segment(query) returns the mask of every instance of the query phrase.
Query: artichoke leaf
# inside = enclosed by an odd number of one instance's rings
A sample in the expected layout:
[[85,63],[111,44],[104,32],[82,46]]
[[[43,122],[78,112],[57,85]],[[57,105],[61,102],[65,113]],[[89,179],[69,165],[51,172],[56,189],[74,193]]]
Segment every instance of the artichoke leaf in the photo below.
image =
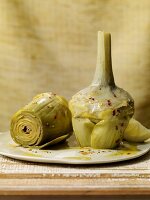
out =
[[150,139],[150,129],[148,129],[145,127],[139,122],[133,118],[131,119],[130,119],[129,123],[126,129],[125,130],[124,135],[124,139],[129,142],[144,142],[146,140]]
[[74,128],[74,132],[77,140],[79,143],[81,147],[90,147],[91,145],[91,134],[95,124],[91,122],[88,118],[72,118],[72,123]]
[[[38,146],[32,146],[32,148],[40,149],[50,146],[57,144],[67,139],[70,135],[70,133],[59,137],[57,137],[57,138],[50,141],[42,145]],[[31,146],[27,146],[30,147],[31,149]]]
[[122,140],[123,133],[121,129],[118,126],[118,120],[114,120],[112,119],[110,120],[102,120],[94,126],[94,128],[91,135],[91,147],[98,149],[109,149],[114,148],[119,145],[121,140]]

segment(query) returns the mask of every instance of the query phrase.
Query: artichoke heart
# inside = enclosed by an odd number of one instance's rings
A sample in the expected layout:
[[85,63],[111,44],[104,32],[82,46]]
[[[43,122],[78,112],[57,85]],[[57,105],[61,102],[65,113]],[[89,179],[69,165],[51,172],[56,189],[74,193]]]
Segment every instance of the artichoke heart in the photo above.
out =
[[72,98],[69,103],[69,107],[72,113],[72,119],[73,129],[80,146],[85,147],[89,146],[89,147],[101,149],[109,149],[114,148],[119,145],[122,140],[124,136],[124,132],[128,124],[134,113],[134,102],[131,96],[127,92],[120,88],[115,85],[113,73],[112,69],[111,56],[111,38],[110,34],[99,31],[98,34],[98,44],[97,63],[95,75],[93,81],[91,85],[75,94]]
[[16,113],[13,115],[10,126],[10,132],[12,137],[15,142],[25,147],[29,147],[30,146],[35,147],[42,148],[46,146],[55,144],[69,137],[72,131],[71,117],[71,113],[68,107],[68,103],[67,102],[64,98],[52,93],[42,93],[33,98],[33,100],[27,105],[21,109]]

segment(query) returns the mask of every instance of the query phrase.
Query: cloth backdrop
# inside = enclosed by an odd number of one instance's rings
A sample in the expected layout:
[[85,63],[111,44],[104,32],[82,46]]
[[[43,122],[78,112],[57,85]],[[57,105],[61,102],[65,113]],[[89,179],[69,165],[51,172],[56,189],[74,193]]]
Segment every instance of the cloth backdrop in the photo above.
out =
[[91,81],[94,74],[96,61],[97,39],[97,31],[100,30],[111,32],[112,36],[112,48],[113,66],[116,84],[131,93],[135,101],[136,108],[135,117],[148,127],[150,127],[150,32],[150,0],[69,0],[1,0],[0,3],[0,103],[0,132],[9,129],[9,123],[11,115],[31,100],[33,96],[42,92],[51,91],[67,97],[68,99],[79,90],[87,86]]

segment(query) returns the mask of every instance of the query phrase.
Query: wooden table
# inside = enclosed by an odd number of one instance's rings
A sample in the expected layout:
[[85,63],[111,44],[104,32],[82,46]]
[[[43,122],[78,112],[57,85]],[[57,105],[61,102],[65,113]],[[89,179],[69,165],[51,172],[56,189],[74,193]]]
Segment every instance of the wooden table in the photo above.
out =
[[59,196],[87,196],[99,196],[99,199],[104,196],[117,198],[120,196],[124,196],[128,195],[134,197],[137,195],[136,199],[140,198],[139,194],[140,195],[145,196],[145,199],[150,199],[150,152],[140,158],[129,161],[122,162],[113,164],[109,164],[84,166],[70,165],[48,164],[44,164],[28,162],[20,161],[0,156],[0,195],[45,195],[58,196],[54,199],[59,199]]

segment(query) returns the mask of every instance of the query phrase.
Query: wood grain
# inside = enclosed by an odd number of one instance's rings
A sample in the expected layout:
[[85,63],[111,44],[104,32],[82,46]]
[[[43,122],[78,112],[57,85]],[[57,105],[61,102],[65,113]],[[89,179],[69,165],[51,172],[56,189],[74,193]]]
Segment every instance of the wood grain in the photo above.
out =
[[[34,195],[30,196],[27,195],[23,196],[0,196],[0,200],[28,200],[32,198],[32,200],[50,200],[48,199],[53,200],[76,200],[77,198],[77,196],[51,196],[47,195],[41,196],[32,196]],[[149,200],[149,196],[148,195],[140,197],[142,196],[138,195],[140,196],[132,196],[134,195],[130,196],[94,196],[96,195],[92,196],[91,195],[89,196],[85,196],[82,195],[78,196],[78,199],[81,200],[105,200],[103,199],[108,200],[141,200],[142,197],[142,200]]]
[[139,179],[113,179],[109,180],[105,179],[80,179],[74,178],[76,179],[11,179],[13,180],[7,179],[1,179],[0,184],[1,192],[0,190],[0,195],[108,195],[106,196],[113,195],[150,195],[150,181],[145,179],[137,178]]

